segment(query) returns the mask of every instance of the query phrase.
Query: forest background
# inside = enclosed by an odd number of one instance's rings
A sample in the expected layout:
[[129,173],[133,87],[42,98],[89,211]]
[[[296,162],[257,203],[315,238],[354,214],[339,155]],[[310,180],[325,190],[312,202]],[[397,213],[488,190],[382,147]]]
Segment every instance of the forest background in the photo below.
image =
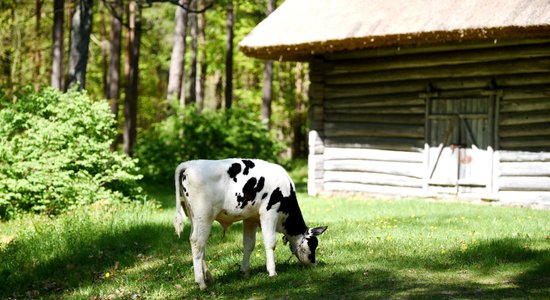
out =
[[308,73],[306,64],[289,62],[266,62],[245,57],[237,48],[237,43],[277,6],[277,0],[22,0],[2,0],[0,6],[0,88],[11,101],[16,102],[22,87],[32,85],[36,91],[50,85],[64,92],[71,86],[84,91],[95,101],[108,100],[115,118],[119,133],[113,146],[132,156],[158,151],[153,145],[159,140],[147,140],[147,136],[154,139],[169,127],[175,130],[173,117],[194,119],[187,126],[200,126],[217,118],[228,119],[226,109],[233,108],[237,127],[247,118],[261,121],[276,142],[281,140],[285,145],[268,144],[272,152],[264,158],[299,158],[307,156],[306,138]]

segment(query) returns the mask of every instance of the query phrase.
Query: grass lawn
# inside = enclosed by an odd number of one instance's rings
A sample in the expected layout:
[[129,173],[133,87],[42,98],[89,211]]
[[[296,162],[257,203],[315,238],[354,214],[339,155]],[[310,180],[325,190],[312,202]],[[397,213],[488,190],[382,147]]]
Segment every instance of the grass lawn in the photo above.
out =
[[161,203],[161,207],[136,205],[117,205],[98,203],[82,211],[51,219],[42,216],[28,217],[0,224],[0,298],[104,299],[253,298],[359,299],[368,298],[547,298],[550,293],[550,211],[415,199],[391,201],[348,197],[312,198],[301,192],[299,199],[307,224],[311,226],[328,225],[328,231],[321,236],[317,258],[320,262],[316,268],[303,268],[295,257],[289,260],[290,252],[279,240],[276,254],[278,278],[269,278],[265,269],[265,257],[260,234],[251,261],[251,277],[243,279],[238,271],[242,256],[242,224],[235,224],[224,238],[220,226],[215,224],[207,249],[207,259],[216,282],[202,293],[194,283],[187,222],[183,237],[179,240],[173,231],[174,199],[172,188],[149,187],[149,193]]

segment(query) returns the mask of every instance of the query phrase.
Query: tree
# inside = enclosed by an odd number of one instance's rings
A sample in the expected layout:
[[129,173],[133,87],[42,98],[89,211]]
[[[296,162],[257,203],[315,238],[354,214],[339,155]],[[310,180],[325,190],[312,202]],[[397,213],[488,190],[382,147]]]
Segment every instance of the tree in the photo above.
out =
[[[191,62],[189,80],[190,84],[189,85],[189,103],[196,103],[196,89],[197,67],[197,49],[198,27],[197,13],[192,13],[190,17],[190,31],[192,39],[191,46]],[[196,11],[197,9],[197,0],[192,0],[192,9]]]
[[40,77],[41,59],[42,61],[41,55],[40,36],[41,36],[40,32],[41,18],[43,1],[39,0],[35,0],[36,17],[35,30],[35,39],[34,60],[35,68],[34,77],[36,80],[34,84],[35,91],[38,91],[40,84]]
[[[207,67],[206,41],[205,34],[206,18],[205,13],[200,13],[202,14],[198,14],[198,23],[197,21],[198,29],[198,41],[200,45],[201,50],[198,59],[198,66],[199,66],[197,75],[196,90],[197,102],[200,110],[204,109],[205,101],[205,87]],[[205,0],[198,0],[198,9],[202,10],[205,6]]]
[[293,158],[303,158],[307,157],[307,147],[306,132],[305,128],[307,119],[306,101],[307,97],[307,84],[308,78],[303,63],[299,62],[295,64],[294,71],[295,88],[294,95],[294,110],[289,111],[291,127],[292,127],[292,145],[291,149]]
[[[272,95],[273,67],[273,61],[269,60],[265,62],[265,66],[263,76],[262,99],[261,115],[262,121],[266,125],[269,130],[271,126],[271,109]],[[267,16],[272,13],[275,9],[276,1],[274,0],[268,0],[267,9]]]
[[[185,8],[177,6],[175,14],[175,22],[174,37],[169,74],[167,92],[167,99],[171,99],[176,98],[180,99],[180,103],[183,107],[185,103],[185,59],[188,13]],[[180,4],[183,6],[187,6],[190,0],[180,0]]]
[[233,3],[232,0],[229,0],[226,9],[227,13],[226,18],[226,55],[225,72],[226,76],[225,93],[225,108],[231,108],[232,104],[233,82],[233,44],[234,34],[233,30],[234,24]]
[[136,0],[130,0],[128,6],[128,28],[126,38],[127,46],[127,52],[125,65],[126,85],[124,112],[125,119],[123,135],[123,151],[128,155],[132,156],[136,140],[137,126],[138,85],[139,73],[139,56],[140,48],[141,26],[141,9]]
[[54,15],[53,32],[52,63],[51,86],[59,90],[63,90],[63,69],[64,47],[64,0],[54,0],[53,7],[54,5]]
[[111,21],[110,44],[110,58],[107,79],[108,88],[106,98],[111,100],[111,111],[115,117],[115,121],[118,122],[120,91],[120,71],[121,49],[122,25],[123,5],[122,0],[115,0],[110,8],[111,12]]
[[88,59],[88,49],[90,40],[90,36],[92,28],[93,0],[78,0],[76,10],[72,18],[70,45],[69,67],[67,85],[69,87],[74,84],[78,84],[79,89],[83,89],[85,87],[86,75],[86,71]]

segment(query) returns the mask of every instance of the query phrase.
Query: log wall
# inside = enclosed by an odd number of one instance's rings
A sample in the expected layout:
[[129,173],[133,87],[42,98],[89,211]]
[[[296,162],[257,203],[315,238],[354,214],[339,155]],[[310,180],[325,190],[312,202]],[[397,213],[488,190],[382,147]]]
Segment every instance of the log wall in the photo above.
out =
[[509,40],[450,45],[376,49],[326,54],[311,61],[310,113],[311,127],[314,136],[310,136],[310,178],[310,192],[329,190],[343,190],[422,195],[428,195],[426,146],[429,127],[426,108],[431,97],[488,97],[491,108],[491,148],[495,156],[489,193],[502,200],[529,199],[536,201],[550,201],[550,69],[550,39]]

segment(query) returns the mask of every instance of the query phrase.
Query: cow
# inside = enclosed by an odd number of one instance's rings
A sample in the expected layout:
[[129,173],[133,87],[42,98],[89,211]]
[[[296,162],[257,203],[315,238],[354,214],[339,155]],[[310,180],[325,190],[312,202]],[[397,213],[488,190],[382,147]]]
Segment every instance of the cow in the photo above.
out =
[[207,289],[205,281],[212,282],[212,277],[208,269],[205,258],[205,245],[210,233],[213,221],[218,221],[225,231],[234,222],[243,220],[243,242],[244,250],[241,271],[245,276],[249,275],[249,258],[255,246],[257,226],[261,227],[266,254],[266,267],[270,277],[277,275],[275,268],[274,251],[276,240],[276,232],[282,233],[284,241],[289,243],[291,252],[306,266],[314,266],[316,262],[315,251],[318,245],[317,236],[323,233],[328,227],[307,228],[296,198],[295,185],[282,166],[257,159],[224,159],[222,160],[194,160],[179,164],[175,172],[176,204],[176,215],[174,221],[174,226],[178,237],[183,230],[185,217],[189,217],[191,222],[190,242],[191,246],[195,280],[201,290]]

